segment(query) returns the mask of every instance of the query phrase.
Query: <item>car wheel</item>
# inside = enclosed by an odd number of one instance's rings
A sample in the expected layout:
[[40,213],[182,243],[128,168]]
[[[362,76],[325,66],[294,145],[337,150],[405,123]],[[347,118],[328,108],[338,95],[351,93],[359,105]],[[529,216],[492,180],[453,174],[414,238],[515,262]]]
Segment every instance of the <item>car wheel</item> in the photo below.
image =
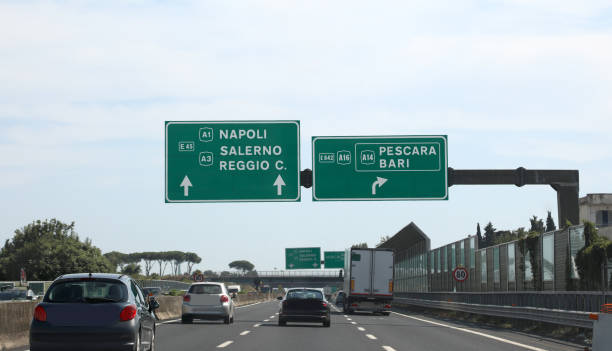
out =
[[354,314],[354,310],[350,309],[348,309],[347,312],[347,314],[351,315]]
[[229,314],[228,316],[224,317],[224,323],[226,324],[230,324],[230,320],[231,321]]
[[183,316],[182,318],[181,316],[181,322],[184,324],[191,324],[193,321],[193,319],[188,317]]
[[279,319],[278,321],[278,325],[281,326],[286,326],[286,322],[287,323],[285,320]]
[[323,324],[324,327],[330,327],[331,323],[329,320],[328,321],[324,321]]
[[390,312],[382,312],[381,314],[384,316],[389,316],[390,314]]

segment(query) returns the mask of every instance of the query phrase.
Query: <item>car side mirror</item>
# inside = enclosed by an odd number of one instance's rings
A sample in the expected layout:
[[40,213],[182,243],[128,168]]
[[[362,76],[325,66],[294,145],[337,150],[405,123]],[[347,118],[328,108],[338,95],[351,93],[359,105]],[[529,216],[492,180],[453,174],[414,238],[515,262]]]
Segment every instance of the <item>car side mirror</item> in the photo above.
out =
[[277,300],[283,300],[283,298],[284,297],[281,296],[277,297]]
[[160,306],[159,302],[154,299],[155,298],[150,298],[149,305],[149,310],[152,311],[158,309]]

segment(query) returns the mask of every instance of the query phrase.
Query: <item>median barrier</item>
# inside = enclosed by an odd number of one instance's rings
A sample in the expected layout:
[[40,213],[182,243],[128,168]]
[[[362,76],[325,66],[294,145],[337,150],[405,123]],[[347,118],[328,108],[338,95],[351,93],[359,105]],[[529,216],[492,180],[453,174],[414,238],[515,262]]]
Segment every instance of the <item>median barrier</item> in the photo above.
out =
[[36,301],[12,301],[8,302],[0,302],[0,350],[4,351],[14,348],[23,346],[28,344],[29,332],[29,328],[32,318],[34,309],[38,302]]

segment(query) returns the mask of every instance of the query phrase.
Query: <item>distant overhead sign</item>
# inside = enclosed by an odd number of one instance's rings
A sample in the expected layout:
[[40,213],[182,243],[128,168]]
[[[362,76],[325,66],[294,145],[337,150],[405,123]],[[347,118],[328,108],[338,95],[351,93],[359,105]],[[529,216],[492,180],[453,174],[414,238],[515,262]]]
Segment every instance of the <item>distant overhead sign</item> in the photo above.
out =
[[165,201],[170,203],[175,202],[227,202],[266,201],[300,201],[300,121],[166,121],[165,126]]
[[325,251],[324,254],[324,266],[326,269],[333,268],[344,268],[344,251]]
[[319,247],[315,248],[286,248],[286,269],[319,269],[321,266],[321,251]]
[[313,180],[313,200],[448,200],[447,157],[447,136],[439,136],[387,136],[365,137],[312,137]]

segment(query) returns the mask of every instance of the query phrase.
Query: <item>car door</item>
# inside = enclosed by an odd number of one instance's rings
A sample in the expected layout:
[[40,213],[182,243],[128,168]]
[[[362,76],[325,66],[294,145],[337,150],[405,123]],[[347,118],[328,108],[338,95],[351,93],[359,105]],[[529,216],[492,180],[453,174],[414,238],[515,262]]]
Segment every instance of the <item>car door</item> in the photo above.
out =
[[149,310],[149,306],[147,300],[145,299],[141,289],[133,280],[130,280],[131,288],[134,295],[139,317],[141,321],[142,340],[148,343],[151,340],[153,331],[154,324],[154,320]]

